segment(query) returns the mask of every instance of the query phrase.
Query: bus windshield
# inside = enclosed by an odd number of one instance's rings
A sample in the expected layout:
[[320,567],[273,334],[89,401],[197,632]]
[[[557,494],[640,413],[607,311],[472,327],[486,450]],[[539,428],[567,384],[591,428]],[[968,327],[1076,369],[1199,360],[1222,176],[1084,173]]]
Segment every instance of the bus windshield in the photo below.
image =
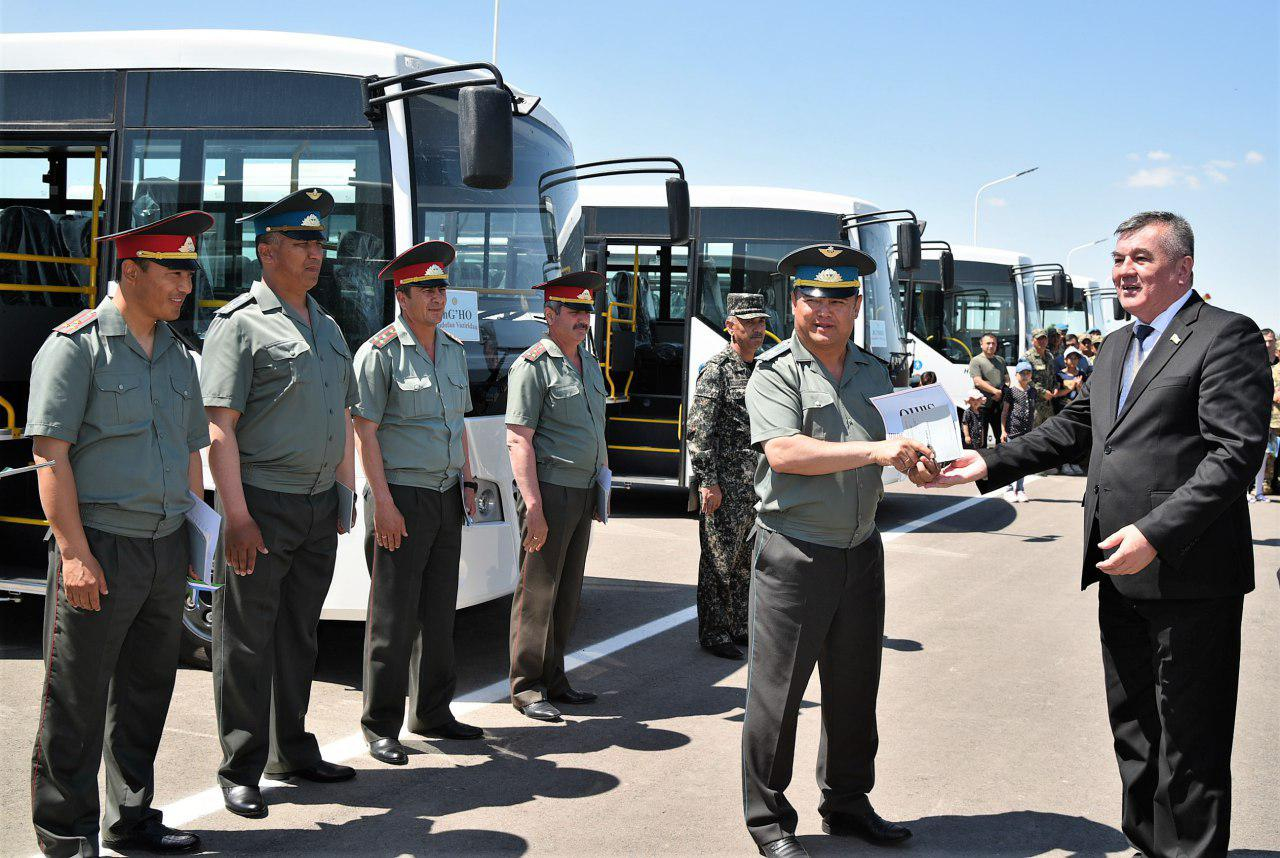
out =
[[515,359],[546,332],[541,317],[543,301],[535,286],[560,273],[562,266],[578,271],[582,265],[584,243],[575,182],[565,183],[549,192],[558,224],[554,258],[543,238],[543,219],[537,191],[538,178],[544,171],[573,163],[570,144],[537,120],[525,117],[515,119],[514,181],[503,190],[475,190],[462,184],[459,159],[456,97],[420,96],[407,101],[413,184],[414,242],[436,239],[452,242],[459,253],[450,270],[450,286],[475,293],[478,337],[466,344],[473,392],[473,414],[499,413],[505,406],[505,386],[499,383]]
[[[967,261],[955,261],[956,278],[955,291],[946,294],[942,292],[937,260],[924,260],[914,275],[915,294],[912,333],[954,363],[967,364],[980,350],[979,340],[986,331],[996,334],[999,342],[998,352],[1008,361],[1014,360],[1019,350],[1019,286],[1013,282],[1011,268],[1006,265]],[[899,285],[905,288],[906,280],[904,273],[899,271]]]

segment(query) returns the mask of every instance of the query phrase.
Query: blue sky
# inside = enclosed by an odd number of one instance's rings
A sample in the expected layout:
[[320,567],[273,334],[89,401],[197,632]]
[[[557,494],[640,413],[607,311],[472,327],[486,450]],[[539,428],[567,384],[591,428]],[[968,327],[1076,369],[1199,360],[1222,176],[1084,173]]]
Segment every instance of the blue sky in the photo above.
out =
[[[1109,235],[1117,222],[1141,209],[1170,209],[1188,217],[1197,233],[1197,286],[1218,304],[1250,314],[1262,325],[1280,327],[1280,72],[1280,5],[1271,0],[1238,0],[1228,8],[1190,2],[918,2],[911,4],[795,0],[789,3],[645,0],[631,3],[504,0],[498,64],[517,86],[539,95],[568,129],[580,158],[666,153],[682,158],[694,183],[775,185],[858,195],[885,207],[912,207],[929,221],[928,237],[969,243],[974,190],[989,180],[1035,165],[1040,171],[986,192],[980,212],[981,244],[1025,251],[1040,261],[1063,261],[1070,247]],[[164,5],[145,0],[97,3],[0,0],[0,29],[7,31],[211,27],[292,30],[392,41],[462,60],[490,57],[491,1],[278,4],[232,0]],[[1109,276],[1109,242],[1074,255],[1074,272],[1106,281]]]

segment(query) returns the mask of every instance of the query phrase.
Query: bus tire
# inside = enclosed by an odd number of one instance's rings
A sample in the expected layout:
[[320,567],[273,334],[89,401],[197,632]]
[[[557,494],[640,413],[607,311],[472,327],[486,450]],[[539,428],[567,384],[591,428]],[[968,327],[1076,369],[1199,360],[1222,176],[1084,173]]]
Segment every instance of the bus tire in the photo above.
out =
[[209,594],[188,588],[184,600],[182,619],[182,638],[180,646],[180,663],[185,666],[205,670],[212,670],[212,604]]

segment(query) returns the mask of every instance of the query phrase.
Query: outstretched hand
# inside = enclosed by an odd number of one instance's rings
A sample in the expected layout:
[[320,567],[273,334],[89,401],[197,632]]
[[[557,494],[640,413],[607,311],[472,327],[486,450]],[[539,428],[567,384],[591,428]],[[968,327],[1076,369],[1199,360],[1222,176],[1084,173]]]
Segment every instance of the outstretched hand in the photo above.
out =
[[942,470],[934,480],[925,484],[925,488],[942,488],[969,483],[985,478],[988,472],[986,464],[978,452],[971,450],[964,450],[956,460]]

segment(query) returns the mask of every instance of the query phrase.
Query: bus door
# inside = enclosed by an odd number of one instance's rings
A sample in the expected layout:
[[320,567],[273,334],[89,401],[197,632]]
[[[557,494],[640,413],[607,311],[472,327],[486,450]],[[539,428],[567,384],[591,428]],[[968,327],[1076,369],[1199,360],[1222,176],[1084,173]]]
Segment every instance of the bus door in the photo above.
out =
[[614,480],[673,485],[682,484],[684,397],[688,332],[689,248],[658,241],[614,241],[606,237],[593,242],[588,254],[589,265],[606,277],[606,287],[598,305],[594,337],[606,381],[608,401],[606,432]]
[[[6,132],[0,140],[0,468],[24,466],[32,462],[31,442],[21,434],[26,421],[32,360],[52,328],[81,311],[94,306],[108,273],[100,270],[97,237],[106,231],[105,187],[111,143],[110,134],[72,133],[43,136],[36,132]],[[0,494],[0,582],[0,591],[43,593],[46,562],[43,539],[48,525],[39,503],[34,472],[6,479]]]

